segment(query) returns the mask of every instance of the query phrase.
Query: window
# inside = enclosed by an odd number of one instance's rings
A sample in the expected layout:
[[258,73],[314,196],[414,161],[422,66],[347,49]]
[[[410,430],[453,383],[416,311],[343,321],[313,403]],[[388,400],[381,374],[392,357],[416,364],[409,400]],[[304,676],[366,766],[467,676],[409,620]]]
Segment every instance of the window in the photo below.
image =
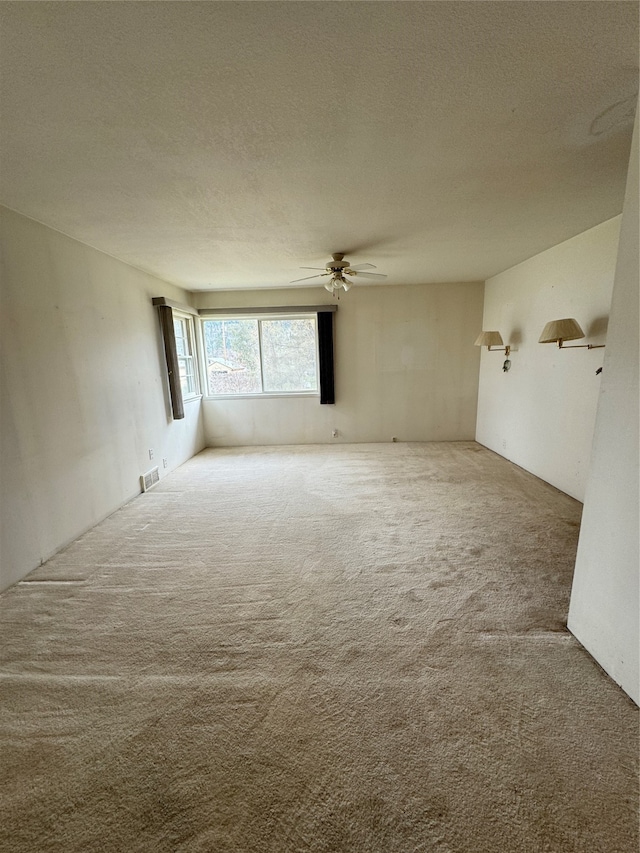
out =
[[261,318],[235,317],[208,319],[202,321],[208,393],[212,396],[258,394],[312,394],[318,392],[317,330],[315,315]]
[[173,311],[173,323],[181,391],[184,400],[199,394],[199,389],[196,362],[194,355],[194,339],[192,318],[186,315],[182,315]]

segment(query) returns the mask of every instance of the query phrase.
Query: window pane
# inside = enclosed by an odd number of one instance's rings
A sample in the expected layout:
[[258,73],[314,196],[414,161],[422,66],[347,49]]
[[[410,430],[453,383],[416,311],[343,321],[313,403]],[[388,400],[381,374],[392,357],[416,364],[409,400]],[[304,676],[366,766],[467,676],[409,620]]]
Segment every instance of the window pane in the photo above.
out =
[[206,320],[203,324],[208,387],[210,394],[231,394],[258,393],[262,391],[260,369],[258,330],[258,321],[254,319],[235,319],[231,320]]
[[188,379],[188,369],[187,360],[182,357],[178,357],[179,371],[181,388],[183,395],[188,394],[190,391]]
[[261,320],[264,390],[270,392],[317,391],[316,345],[315,320],[311,318],[298,319]]
[[193,359],[189,357],[178,357],[179,368],[181,388],[183,396],[189,396],[197,393],[197,388],[196,384]]
[[186,324],[184,320],[174,318],[174,335],[176,344],[177,356],[183,356],[188,355],[186,336]]

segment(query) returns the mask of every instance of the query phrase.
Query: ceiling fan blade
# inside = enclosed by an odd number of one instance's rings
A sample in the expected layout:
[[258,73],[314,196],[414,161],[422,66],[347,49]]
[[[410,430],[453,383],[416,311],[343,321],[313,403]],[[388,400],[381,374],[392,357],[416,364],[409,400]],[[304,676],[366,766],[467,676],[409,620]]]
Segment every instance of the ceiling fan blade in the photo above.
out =
[[376,266],[368,263],[362,263],[364,264],[350,265],[350,269],[357,271],[368,269],[376,269]]
[[360,276],[364,277],[375,278],[386,279],[388,275],[365,272],[357,272],[357,275]]
[[288,282],[291,283],[295,283],[307,280],[318,278],[329,274],[329,273],[324,272],[317,275],[316,275],[295,280]]
[[313,267],[309,267],[303,266],[305,267],[300,267],[300,269],[304,269],[315,270],[325,271],[326,269],[326,267],[318,268]]

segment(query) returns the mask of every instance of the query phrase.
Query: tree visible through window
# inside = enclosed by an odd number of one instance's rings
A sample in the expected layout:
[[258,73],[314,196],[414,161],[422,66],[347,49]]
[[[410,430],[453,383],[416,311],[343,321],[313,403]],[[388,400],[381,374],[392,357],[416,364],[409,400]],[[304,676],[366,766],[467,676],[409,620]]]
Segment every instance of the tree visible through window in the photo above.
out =
[[314,392],[318,390],[316,327],[315,317],[287,317],[266,319],[250,318],[208,319],[203,321],[203,332],[208,388],[210,395]]

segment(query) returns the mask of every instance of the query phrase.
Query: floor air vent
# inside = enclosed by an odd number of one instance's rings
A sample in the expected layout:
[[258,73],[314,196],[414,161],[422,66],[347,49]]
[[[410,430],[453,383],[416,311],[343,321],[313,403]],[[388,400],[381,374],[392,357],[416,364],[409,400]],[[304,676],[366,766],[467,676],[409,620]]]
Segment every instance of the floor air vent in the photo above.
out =
[[145,492],[147,491],[159,482],[159,470],[157,466],[141,476],[141,483],[142,491]]

